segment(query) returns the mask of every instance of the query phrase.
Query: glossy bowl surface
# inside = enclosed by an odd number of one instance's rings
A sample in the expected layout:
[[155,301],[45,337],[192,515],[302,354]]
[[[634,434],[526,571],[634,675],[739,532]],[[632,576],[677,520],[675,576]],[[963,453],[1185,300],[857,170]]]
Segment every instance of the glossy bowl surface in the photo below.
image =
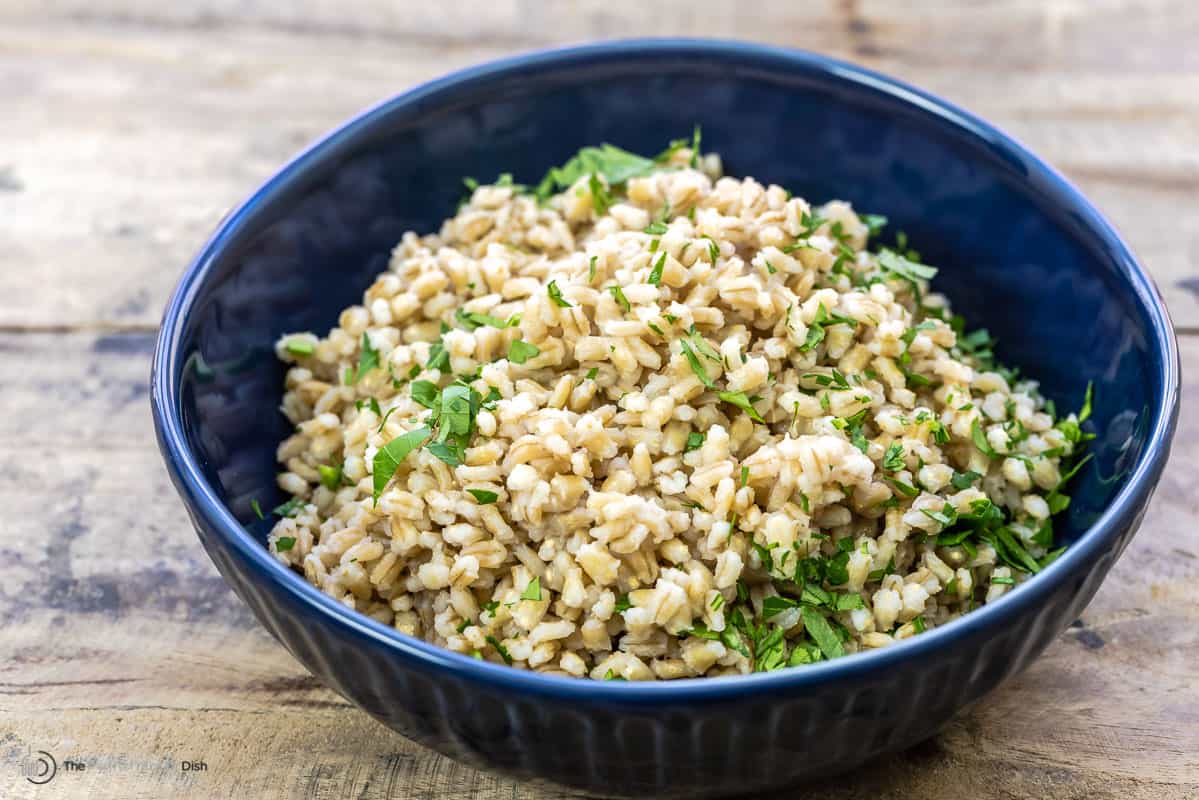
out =
[[[1124,243],[1095,209],[1063,178],[998,130],[944,101],[870,71],[813,54],[732,42],[641,39],[529,54],[465,70],[406,92],[360,115],[293,160],[227,217],[185,273],[165,312],[153,367],[152,402],[160,448],[204,546],[227,580],[269,630],[315,675],[390,727],[456,759],[597,794],[698,797],[767,789],[844,771],[928,737],[960,709],[1020,670],[1080,613],[1137,528],[1168,454],[1179,402],[1177,347],[1159,295]],[[935,283],[971,323],[988,327],[999,340],[999,356],[1037,378],[1060,408],[1077,408],[1088,381],[1096,382],[1093,461],[1079,474],[1062,534],[1072,547],[1020,590],[962,619],[887,649],[771,674],[654,684],[579,681],[543,676],[465,658],[395,632],[338,604],[274,561],[263,545],[268,524],[255,519],[251,499],[269,509],[282,499],[274,483],[274,451],[289,428],[279,411],[283,370],[272,356],[272,341],[285,330],[327,330],[385,266],[390,249],[405,230],[431,231],[456,207],[464,177],[510,172],[530,184],[584,145],[610,142],[639,153],[655,152],[701,123],[705,147],[723,154],[727,173],[778,183],[812,200],[845,198],[861,210],[886,214],[941,271]]]

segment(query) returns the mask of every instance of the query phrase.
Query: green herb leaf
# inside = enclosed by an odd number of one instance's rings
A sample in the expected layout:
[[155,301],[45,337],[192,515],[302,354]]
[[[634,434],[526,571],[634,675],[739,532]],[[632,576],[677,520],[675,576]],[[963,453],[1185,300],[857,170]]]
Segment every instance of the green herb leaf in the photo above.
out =
[[289,352],[295,355],[304,356],[313,354],[314,350],[314,346],[311,341],[300,339],[289,339],[285,345],[285,349]]
[[979,479],[982,477],[979,473],[972,471],[961,473],[955,472],[951,479],[951,483],[956,489],[963,490],[969,488]]
[[938,270],[934,267],[915,262],[889,249],[883,249],[878,256],[878,263],[881,268],[902,278],[914,282],[921,280],[930,280],[936,275]]
[[488,505],[496,502],[498,498],[498,493],[489,490],[473,489],[466,489],[476,500],[481,505]]
[[801,611],[805,629],[815,642],[825,657],[830,659],[840,657],[845,654],[842,644],[839,638],[823,615],[815,609],[804,605]]
[[983,430],[979,419],[975,418],[974,422],[972,423],[971,434],[973,442],[976,448],[985,455],[990,458],[997,458],[1001,456],[989,443]]
[[492,635],[485,636],[485,641],[493,647],[507,665],[511,665],[514,661],[508,651],[496,637]]
[[541,601],[542,597],[540,583],[540,577],[534,576],[520,596],[521,600],[537,601]]
[[292,550],[296,542],[295,537],[281,536],[275,540],[275,548],[277,552],[286,552]]
[[357,383],[360,380],[368,373],[380,365],[380,353],[373,347],[367,334],[364,332],[362,336],[361,349],[358,366],[351,380],[351,384]]
[[439,390],[436,384],[429,381],[420,380],[422,381],[414,381],[411,385],[411,393],[414,400],[427,408],[433,408],[438,404],[439,398]]
[[609,144],[603,144],[599,147],[585,147],[562,166],[549,170],[534,192],[537,198],[543,202],[556,191],[569,187],[585,174],[600,173],[611,188],[624,183],[630,178],[647,174],[660,167],[653,161]]
[[557,306],[565,308],[573,307],[573,304],[563,298],[561,291],[553,279],[547,284],[547,293],[552,302]]
[[265,519],[265,516],[257,499],[258,498],[252,498],[250,502],[251,507],[257,518],[261,520]]
[[373,461],[373,503],[377,504],[378,499],[399,466],[413,450],[417,449],[431,434],[429,427],[421,427],[393,439],[377,451]]
[[272,513],[281,517],[291,517],[296,515],[305,505],[305,501],[299,497],[294,497],[284,503],[272,509]]
[[859,218],[867,227],[868,231],[868,237],[876,236],[888,224],[888,219],[886,216],[874,214],[862,214]]
[[509,361],[516,364],[524,364],[528,359],[540,355],[540,349],[536,346],[518,339],[513,341],[510,345],[508,356]]
[[666,233],[669,227],[662,221],[653,221],[642,231],[645,233],[650,235],[659,236]]
[[894,472],[904,469],[906,466],[904,459],[905,451],[902,445],[898,442],[892,442],[889,446],[885,454],[882,465],[884,469]]
[[800,604],[791,598],[783,596],[770,596],[763,600],[762,618],[768,620],[789,609],[798,607]]
[[589,260],[588,283],[593,282],[596,276],[598,256],[592,255]]
[[592,206],[597,216],[602,216],[606,214],[613,203],[614,199],[608,190],[600,180],[596,173],[592,173],[589,177],[588,184],[592,202]]
[[612,295],[615,300],[625,313],[628,313],[631,309],[631,305],[620,287],[615,285],[608,287],[608,290]]
[[660,285],[666,256],[664,251],[656,261],[653,266],[647,281],[650,285]]
[[693,431],[689,433],[687,438],[684,452],[687,453],[702,447],[706,438],[706,434],[698,431]]
[[468,312],[462,309],[458,309],[455,313],[455,319],[462,327],[469,331],[473,331],[480,327],[488,326],[503,329],[508,327],[508,321],[499,319],[490,315],[478,312]]
[[343,474],[341,465],[319,465],[317,469],[319,474],[322,485],[331,490],[336,490],[341,485]]
[[622,613],[633,607],[630,601],[627,593],[618,597],[614,607],[616,613]]
[[720,400],[731,404],[745,411],[753,421],[764,423],[764,420],[743,391],[732,392],[728,391],[718,393]]
[[709,389],[715,389],[716,385],[713,379],[707,374],[706,370],[694,352],[686,339],[680,339],[680,347],[685,357],[689,363],[693,372],[705,387]]

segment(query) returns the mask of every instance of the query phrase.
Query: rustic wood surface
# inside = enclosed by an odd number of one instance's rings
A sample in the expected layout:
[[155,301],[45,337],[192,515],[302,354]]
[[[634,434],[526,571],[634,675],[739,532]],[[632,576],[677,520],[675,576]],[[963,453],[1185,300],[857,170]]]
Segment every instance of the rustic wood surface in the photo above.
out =
[[[608,0],[403,3],[365,0],[192,0],[2,0],[0,12],[0,464],[0,797],[195,798],[544,798],[552,794],[464,768],[391,734],[313,679],[255,623],[203,554],[160,464],[147,408],[149,359],[158,315],[181,269],[222,214],[299,147],[363,106],[453,68],[523,49],[597,38],[659,34],[718,35],[800,46],[856,60],[945,95],[1007,128],[1075,180],[1115,222],[1155,275],[1181,335],[1186,399],[1199,387],[1199,136],[1199,13],[1192,3],[1061,0],[960,3],[762,1],[742,9],[687,0]],[[1185,407],[1172,459],[1140,533],[1084,615],[1033,667],[926,744],[812,792],[821,798],[1199,798],[1199,497],[1189,463],[1199,456],[1199,414]],[[21,778],[20,761],[40,749],[57,757],[59,774],[40,788]],[[182,761],[203,761],[206,770],[182,771]]]

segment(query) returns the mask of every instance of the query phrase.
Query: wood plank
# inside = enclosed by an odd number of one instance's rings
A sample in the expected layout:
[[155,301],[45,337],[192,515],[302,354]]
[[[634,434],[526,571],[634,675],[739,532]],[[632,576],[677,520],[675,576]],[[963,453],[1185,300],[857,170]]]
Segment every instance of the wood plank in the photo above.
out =
[[1078,182],[1124,233],[1158,281],[1179,327],[1199,330],[1199,217],[1181,212],[1199,189],[1199,57],[1194,48],[1165,44],[1199,29],[1199,12],[1193,4],[1101,2],[1081,7],[1071,3],[929,4],[898,9],[887,3],[795,4],[770,0],[759,13],[697,12],[693,3],[580,2],[557,4],[498,3],[397,7],[381,3],[226,3],[171,4],[137,0],[113,0],[100,9],[79,0],[8,3],[0,10],[0,90],[6,98],[6,125],[0,136],[0,264],[0,327],[153,326],[181,269],[222,215],[300,147],[358,110],[421,80],[520,48],[602,36],[710,31],[817,49],[878,67],[965,105],[1012,132]]
[[[14,776],[29,747],[86,763],[85,772],[60,773],[53,786],[61,792],[98,798],[323,797],[411,797],[538,798],[558,795],[463,768],[389,733],[312,678],[256,624],[203,555],[157,458],[147,403],[150,333],[0,334],[0,385],[7,387],[0,420],[0,506],[5,507],[0,542],[0,724],[0,795],[18,798],[48,796]],[[922,746],[885,760],[870,772],[819,786],[819,795],[834,800],[865,798],[1045,797],[1138,800],[1195,797],[1199,790],[1199,601],[1199,518],[1189,464],[1199,453],[1199,412],[1186,409],[1174,453],[1141,531],[1076,627],[1069,630],[1029,670]],[[1185,393],[1199,392],[1199,338],[1183,338]],[[205,761],[205,772],[181,772],[180,759]]]

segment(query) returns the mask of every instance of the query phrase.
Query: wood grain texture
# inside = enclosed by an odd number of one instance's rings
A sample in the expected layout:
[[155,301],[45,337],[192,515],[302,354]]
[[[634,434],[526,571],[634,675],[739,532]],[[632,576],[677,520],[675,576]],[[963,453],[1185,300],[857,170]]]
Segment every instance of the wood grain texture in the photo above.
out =
[[[136,0],[7,0],[0,10],[0,357],[0,658],[0,797],[194,798],[544,798],[556,793],[471,771],[395,736],[317,682],[259,627],[204,556],[159,461],[148,412],[148,363],[159,312],[181,269],[223,212],[303,145],[350,114],[419,80],[516,50],[595,38],[666,33],[730,36],[812,48],[865,63],[941,93],[1007,128],[1077,181],[1124,233],[1158,280],[1181,332],[1199,332],[1199,216],[1189,212],[1199,187],[1199,17],[1191,3],[1059,0],[998,3],[758,2],[751,14],[687,0],[609,0],[400,3],[362,0],[196,0],[187,4]],[[1084,615],[1029,670],[925,744],[812,793],[828,800],[859,798],[1194,798],[1199,796],[1199,506],[1191,465],[1199,454],[1199,412],[1184,408],[1174,454],[1142,529]],[[54,753],[61,771],[52,783],[37,788],[19,776],[19,763],[31,749]],[[1199,389],[1199,338],[1182,337],[1186,398]],[[181,760],[204,760],[206,771],[182,772]],[[64,771],[66,758],[86,764],[83,772]]]

